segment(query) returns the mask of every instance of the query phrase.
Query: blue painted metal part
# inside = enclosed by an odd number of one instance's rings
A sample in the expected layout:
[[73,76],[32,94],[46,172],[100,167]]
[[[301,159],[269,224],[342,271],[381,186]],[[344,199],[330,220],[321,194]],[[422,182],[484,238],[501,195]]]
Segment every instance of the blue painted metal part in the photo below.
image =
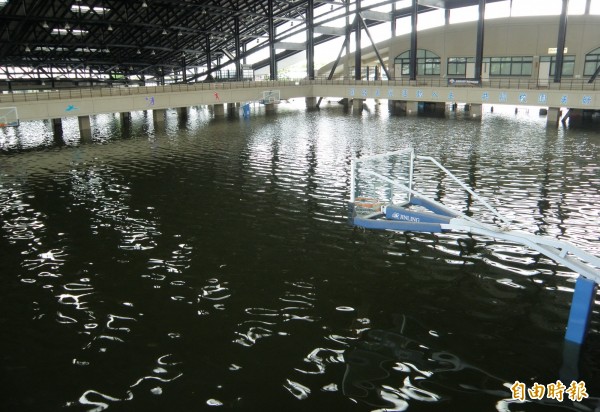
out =
[[442,229],[439,223],[422,223],[401,221],[383,220],[370,219],[359,217],[354,217],[353,222],[354,225],[368,229],[390,230],[401,231],[429,232],[432,233],[441,233]]
[[440,208],[436,204],[429,201],[421,198],[417,196],[413,196],[410,202],[411,204],[424,207],[436,214],[445,216],[454,217],[458,217],[459,215],[455,213],[455,214],[450,213],[448,210]]
[[565,340],[578,344],[582,344],[585,338],[587,331],[595,298],[597,285],[594,281],[581,276],[576,280],[575,290],[572,301],[566,333]]
[[418,212],[410,210],[397,206],[390,205],[386,207],[386,218],[391,220],[398,221],[403,221],[417,223],[441,223],[448,224],[451,218],[446,216],[442,216],[437,214],[424,212]]

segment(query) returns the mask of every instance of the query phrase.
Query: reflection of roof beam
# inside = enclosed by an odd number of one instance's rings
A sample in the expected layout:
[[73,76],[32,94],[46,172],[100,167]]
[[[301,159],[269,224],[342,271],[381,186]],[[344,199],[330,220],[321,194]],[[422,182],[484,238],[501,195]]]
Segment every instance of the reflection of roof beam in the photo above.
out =
[[368,10],[366,10],[361,12],[362,17],[365,19],[377,21],[392,21],[391,13],[386,13]]
[[279,43],[275,43],[275,49],[296,50],[306,50],[306,44],[302,43],[281,42],[277,42]]
[[314,27],[314,33],[330,35],[339,36],[343,36],[347,33],[345,28],[341,28],[324,26],[316,26],[318,27]]

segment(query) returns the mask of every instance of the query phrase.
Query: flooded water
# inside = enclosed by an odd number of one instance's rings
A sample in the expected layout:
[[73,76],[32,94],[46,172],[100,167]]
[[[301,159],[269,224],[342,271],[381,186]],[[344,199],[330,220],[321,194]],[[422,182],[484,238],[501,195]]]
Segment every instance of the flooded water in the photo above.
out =
[[[600,132],[545,127],[545,119],[515,111],[486,113],[482,122],[457,118],[390,117],[386,105],[371,105],[360,115],[345,113],[340,105],[325,102],[320,111],[306,112],[302,102],[282,103],[274,116],[255,106],[249,119],[237,116],[214,121],[206,108],[192,108],[186,120],[169,110],[165,127],[154,127],[150,114],[134,113],[130,127],[122,130],[118,116],[105,115],[92,118],[94,143],[78,144],[76,118],[63,122],[65,145],[57,146],[44,122],[23,123],[18,129],[0,130],[0,325],[2,332],[2,411],[166,411],[195,411],[208,409],[346,411],[472,411],[598,410],[600,392],[600,318],[596,304],[588,342],[577,355],[563,349],[563,338],[576,275],[539,254],[519,246],[461,234],[442,235],[364,231],[347,225],[351,157],[414,147],[418,154],[433,156],[475,188],[518,228],[572,242],[587,251],[600,256]],[[463,212],[487,219],[469,196],[424,168],[417,177],[417,188]],[[590,398],[574,401],[547,398],[519,403],[509,388],[518,380],[530,387],[552,383],[584,382]]]

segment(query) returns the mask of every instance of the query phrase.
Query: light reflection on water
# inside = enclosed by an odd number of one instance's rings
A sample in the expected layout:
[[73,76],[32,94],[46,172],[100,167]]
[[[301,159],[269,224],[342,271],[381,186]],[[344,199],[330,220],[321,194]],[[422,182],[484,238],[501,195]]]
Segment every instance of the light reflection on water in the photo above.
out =
[[[480,123],[451,117],[444,119],[390,117],[383,105],[370,106],[361,116],[349,114],[333,103],[308,114],[299,106],[281,104],[278,115],[265,115],[257,106],[250,120],[234,117],[214,121],[206,108],[192,108],[185,119],[169,111],[165,128],[154,125],[150,113],[133,113],[130,126],[122,129],[118,115],[92,118],[93,144],[79,145],[76,120],[64,121],[65,146],[57,147],[43,122],[24,123],[20,128],[1,132],[0,207],[3,330],[7,331],[3,370],[12,380],[6,389],[15,395],[2,401],[5,410],[50,409],[99,410],[125,408],[140,410],[185,410],[220,406],[245,409],[396,410],[437,408],[449,410],[535,410],[536,405],[515,405],[506,384],[515,381],[549,383],[559,378],[563,337],[575,276],[546,258],[519,246],[461,234],[433,235],[367,232],[346,226],[350,158],[412,146],[419,154],[435,156],[524,230],[572,241],[599,256],[600,136],[597,132],[544,128],[544,119],[495,112]],[[493,217],[430,167],[418,168],[418,189],[468,214],[490,221]],[[598,396],[600,378],[599,351],[598,319],[594,319],[580,374],[593,398]]]

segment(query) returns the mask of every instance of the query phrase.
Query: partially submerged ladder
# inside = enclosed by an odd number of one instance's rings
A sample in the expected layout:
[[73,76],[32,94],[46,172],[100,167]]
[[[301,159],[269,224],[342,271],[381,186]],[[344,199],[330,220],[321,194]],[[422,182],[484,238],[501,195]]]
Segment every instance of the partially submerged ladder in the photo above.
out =
[[[485,236],[523,245],[540,253],[560,264],[576,272],[580,275],[576,282],[565,338],[569,342],[583,344],[587,331],[598,284],[600,284],[600,258],[583,251],[570,243],[509,228],[511,222],[505,218],[486,201],[433,158],[426,156],[415,156],[413,149],[406,149],[395,152],[353,159],[351,166],[351,196],[350,201],[351,223],[356,226],[368,229],[438,233],[456,231]],[[413,172],[415,159],[432,163],[488,209],[502,224],[497,226],[483,223],[450,208],[424,195],[413,189]],[[382,171],[390,173],[392,177],[385,176]]]

